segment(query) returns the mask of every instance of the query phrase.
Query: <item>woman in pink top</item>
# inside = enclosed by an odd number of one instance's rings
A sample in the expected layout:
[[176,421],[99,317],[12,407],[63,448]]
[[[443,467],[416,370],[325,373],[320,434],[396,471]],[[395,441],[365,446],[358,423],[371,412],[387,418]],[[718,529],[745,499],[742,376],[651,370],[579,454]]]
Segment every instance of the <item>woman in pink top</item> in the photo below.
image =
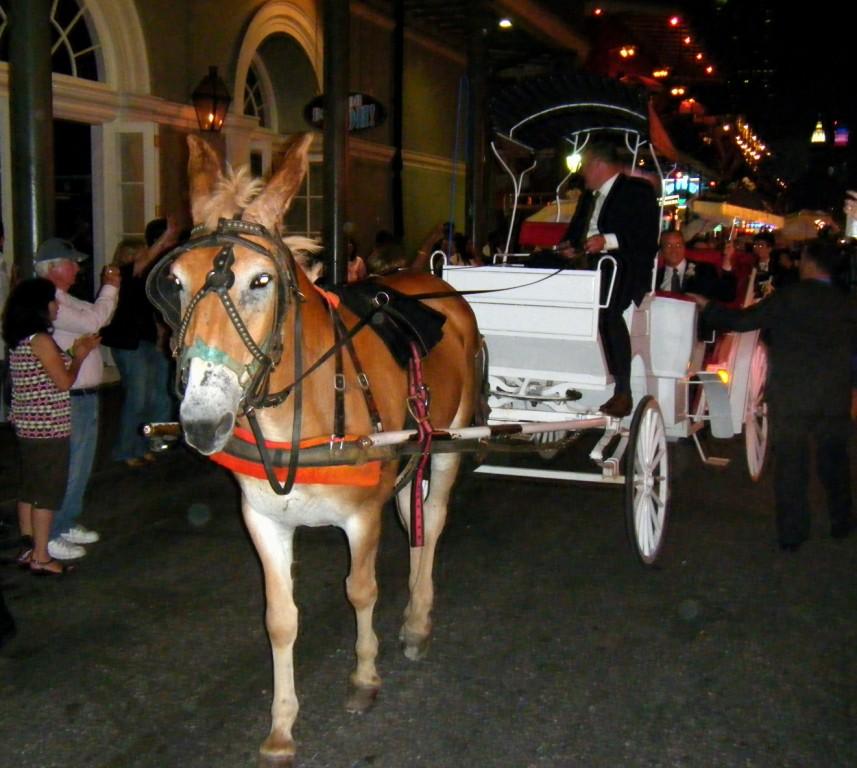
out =
[[80,336],[64,354],[51,337],[52,324],[57,314],[54,285],[46,279],[36,278],[20,282],[10,294],[3,316],[3,336],[7,345],[12,388],[11,418],[18,442],[22,468],[18,508],[22,545],[17,563],[39,575],[61,575],[65,570],[64,566],[50,557],[47,547],[54,510],[62,503],[67,478],[70,425],[70,401],[68,392],[85,358],[101,341],[95,334]]

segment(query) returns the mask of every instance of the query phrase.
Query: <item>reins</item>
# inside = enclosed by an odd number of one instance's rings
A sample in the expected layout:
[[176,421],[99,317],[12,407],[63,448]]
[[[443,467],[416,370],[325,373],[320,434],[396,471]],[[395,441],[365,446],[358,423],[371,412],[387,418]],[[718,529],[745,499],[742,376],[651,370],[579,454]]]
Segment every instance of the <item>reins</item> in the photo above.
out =
[[[235,372],[243,389],[240,405],[252,432],[267,480],[275,494],[286,495],[293,489],[299,464],[303,403],[302,383],[333,356],[337,357],[335,416],[331,444],[344,435],[342,349],[350,353],[374,430],[383,429],[378,411],[353,343],[353,338],[386,309],[391,296],[381,288],[372,300],[375,306],[350,328],[346,327],[335,308],[327,301],[332,320],[334,340],[332,346],[305,369],[301,341],[303,328],[302,305],[306,298],[298,287],[295,262],[286,244],[259,223],[221,219],[215,232],[199,236],[167,254],[153,269],[147,280],[147,294],[174,330],[173,353],[177,358],[176,389],[181,398],[186,374],[194,357],[224,365]],[[276,304],[270,328],[264,339],[256,343],[228,293],[234,282],[234,248],[237,244],[267,258],[273,263],[278,276]],[[252,362],[242,366],[225,353],[198,342],[191,348],[185,347],[185,339],[194,311],[209,293],[217,296],[238,336],[252,357]],[[172,284],[167,274],[170,265],[182,255],[194,249],[219,248],[202,286],[189,302],[184,312],[179,315],[176,298],[168,295],[165,286]],[[280,406],[293,393],[294,399],[291,447],[286,476],[282,483],[277,479],[273,460],[257,417],[257,409]],[[294,376],[292,382],[273,394],[269,390],[271,373],[280,362],[283,350],[283,327],[290,298],[295,306],[294,335]],[[563,271],[559,269],[532,282],[503,288],[462,291],[438,291],[406,295],[413,300],[441,299],[500,292],[538,284]],[[425,447],[422,456],[427,457],[430,440],[428,416],[426,395],[423,408],[415,415]],[[246,235],[261,238],[271,245],[270,249],[250,239]],[[424,458],[419,475],[419,487],[427,464]],[[413,355],[420,355],[416,345],[412,344]],[[414,393],[408,399],[415,406]],[[418,374],[420,389],[425,390]]]

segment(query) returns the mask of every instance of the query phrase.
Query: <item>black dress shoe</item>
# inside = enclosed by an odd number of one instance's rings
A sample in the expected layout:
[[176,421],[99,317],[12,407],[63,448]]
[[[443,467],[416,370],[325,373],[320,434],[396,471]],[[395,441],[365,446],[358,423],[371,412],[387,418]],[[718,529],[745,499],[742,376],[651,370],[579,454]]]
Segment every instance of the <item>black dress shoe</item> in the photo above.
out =
[[782,551],[791,552],[793,553],[798,551],[802,545],[804,541],[799,541],[797,542],[780,542],[779,546]]
[[610,399],[600,406],[599,410],[604,414],[612,417],[621,418],[630,414],[632,410],[633,400],[629,393],[620,392],[613,395]]

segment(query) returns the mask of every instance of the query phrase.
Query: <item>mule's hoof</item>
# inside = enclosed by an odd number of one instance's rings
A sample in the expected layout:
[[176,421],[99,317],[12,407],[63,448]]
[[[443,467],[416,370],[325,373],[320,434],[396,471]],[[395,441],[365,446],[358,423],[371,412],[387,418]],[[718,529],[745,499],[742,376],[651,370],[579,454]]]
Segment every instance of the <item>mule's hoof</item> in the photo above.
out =
[[260,748],[258,760],[258,768],[292,768],[295,764],[295,746],[292,740],[284,740],[269,736]]
[[430,636],[419,637],[405,632],[402,638],[402,649],[405,656],[412,661],[419,661],[423,659],[427,656],[430,644]]
[[259,768],[294,768],[295,764],[295,758],[294,754],[290,755],[269,755],[260,752],[257,764]]
[[349,692],[346,701],[346,709],[349,713],[356,714],[361,714],[372,708],[379,694],[379,688],[375,686],[366,687],[362,686],[349,685]]

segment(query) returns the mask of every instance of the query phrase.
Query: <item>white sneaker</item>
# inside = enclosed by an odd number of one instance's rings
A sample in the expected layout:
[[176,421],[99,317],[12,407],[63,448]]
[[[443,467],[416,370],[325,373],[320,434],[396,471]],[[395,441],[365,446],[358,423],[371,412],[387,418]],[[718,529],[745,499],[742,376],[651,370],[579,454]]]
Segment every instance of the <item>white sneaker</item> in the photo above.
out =
[[100,537],[98,533],[79,524],[77,524],[61,535],[64,540],[73,544],[79,545],[86,544],[91,544],[99,541]]
[[48,554],[53,558],[59,560],[73,560],[81,558],[86,555],[86,550],[81,546],[72,543],[65,540],[60,536],[48,542]]

